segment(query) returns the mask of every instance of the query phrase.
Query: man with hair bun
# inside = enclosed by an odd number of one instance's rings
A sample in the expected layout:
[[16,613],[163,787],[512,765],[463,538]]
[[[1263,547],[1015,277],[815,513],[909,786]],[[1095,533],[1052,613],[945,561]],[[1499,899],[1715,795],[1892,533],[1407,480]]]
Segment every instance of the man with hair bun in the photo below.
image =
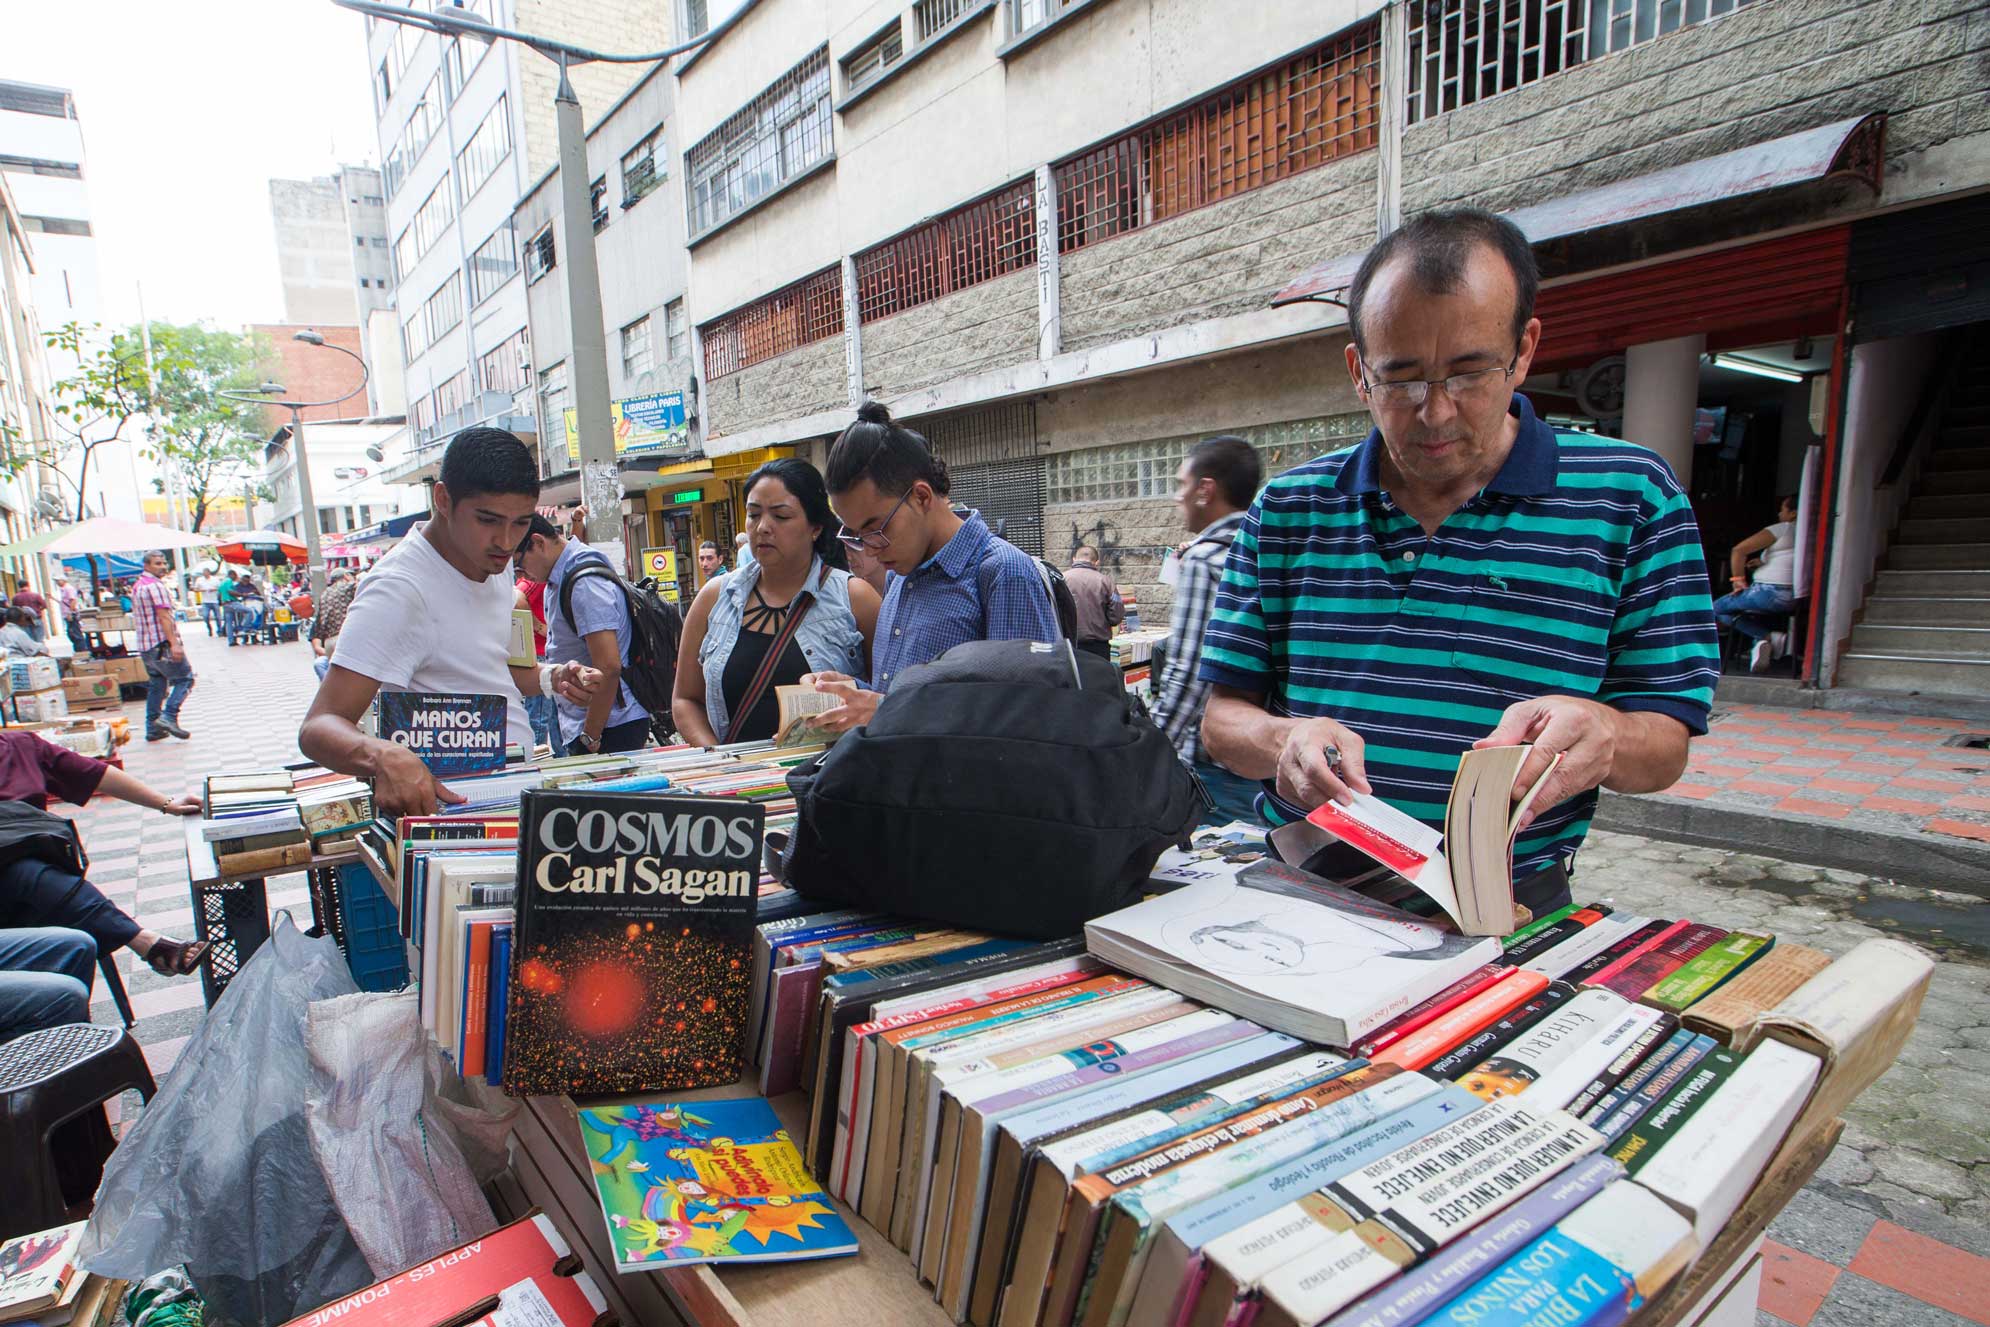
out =
[[831,448],[825,476],[832,506],[843,527],[837,536],[847,546],[868,551],[889,573],[887,592],[876,623],[869,685],[844,673],[817,672],[804,679],[843,698],[845,704],[818,717],[820,725],[839,731],[868,723],[883,696],[907,668],[931,661],[956,645],[977,640],[1058,640],[1061,636],[1045,578],[1032,557],[994,534],[976,511],[957,515],[950,504],[947,471],[924,437],[894,422],[884,404],[867,400]]

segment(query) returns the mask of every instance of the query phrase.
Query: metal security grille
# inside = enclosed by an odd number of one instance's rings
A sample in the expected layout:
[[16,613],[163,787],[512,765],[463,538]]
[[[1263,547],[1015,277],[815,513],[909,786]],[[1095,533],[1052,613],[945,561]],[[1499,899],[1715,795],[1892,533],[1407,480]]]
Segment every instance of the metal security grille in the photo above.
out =
[[972,285],[1033,266],[1036,260],[1034,188],[1026,179],[926,223],[855,258],[860,320],[869,321],[896,313]]
[[832,265],[701,327],[707,378],[718,378],[843,331],[844,315],[840,267]]
[[1043,466],[1041,460],[1027,459],[966,466],[949,470],[952,503],[977,510],[991,529],[1025,552],[1040,557],[1044,552]]
[[1033,402],[1006,402],[986,407],[918,418],[908,422],[908,426],[925,437],[935,454],[952,465],[967,465],[1036,457],[1038,450],[1036,408]]
[[1055,167],[1060,252],[1069,251],[1280,180],[1377,144],[1378,26],[1372,19],[1270,70],[1233,85],[1202,102],[1162,118]]
[[1407,118],[1413,123],[1537,81],[1598,56],[1623,50],[1657,37],[1734,12],[1750,0],[1411,0],[1407,16],[1409,79]]
[[833,143],[828,48],[820,47],[687,152],[689,232],[697,237],[749,208],[832,155]]
[[922,42],[929,39],[965,13],[973,4],[975,0],[918,0],[914,7],[915,22],[918,38]]

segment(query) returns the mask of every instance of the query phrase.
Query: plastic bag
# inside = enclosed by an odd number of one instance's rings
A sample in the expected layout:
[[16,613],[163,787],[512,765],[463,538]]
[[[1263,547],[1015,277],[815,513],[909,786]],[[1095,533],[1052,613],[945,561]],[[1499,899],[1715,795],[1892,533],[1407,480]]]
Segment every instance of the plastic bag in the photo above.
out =
[[304,1049],[308,1002],[352,993],[356,988],[335,940],[306,938],[281,911],[270,938],[242,967],[183,1051],[165,1085],[109,1160],[80,1252],[82,1264],[95,1273],[134,1281],[182,1263],[207,1300],[209,1324],[278,1324],[376,1280],[337,1211],[307,1139],[304,1110],[313,1075]]
[[480,1185],[505,1167],[504,1142],[518,1107],[499,1097],[505,1108],[494,1111],[470,1099],[466,1082],[444,1060],[420,1022],[417,992],[411,990],[393,994],[355,994],[315,1004],[309,1011],[307,1046],[317,1078],[306,1107],[311,1145],[340,1211],[377,1277],[383,1279],[489,1232],[498,1224]]

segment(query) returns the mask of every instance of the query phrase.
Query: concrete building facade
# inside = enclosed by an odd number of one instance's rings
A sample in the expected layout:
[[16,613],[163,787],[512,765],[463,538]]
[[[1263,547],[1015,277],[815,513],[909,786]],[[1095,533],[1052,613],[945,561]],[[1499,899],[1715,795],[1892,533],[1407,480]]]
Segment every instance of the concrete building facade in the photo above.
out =
[[[31,534],[43,509],[61,510],[64,500],[53,467],[42,464],[43,447],[36,441],[48,437],[52,404],[47,395],[48,377],[41,330],[31,296],[35,274],[34,247],[7,181],[0,177],[0,543],[10,544]],[[10,591],[26,583],[45,587],[39,558],[16,555],[0,558],[0,582]]]
[[277,249],[285,322],[314,327],[356,326],[359,320],[356,246],[363,251],[367,237],[351,232],[341,181],[325,175],[306,180],[269,180],[270,204]]
[[[480,44],[367,18],[373,92],[381,146],[383,193],[403,361],[408,427],[393,443],[395,476],[407,483],[431,477],[447,437],[472,424],[492,421],[537,442],[523,266],[524,237],[514,235],[512,214],[520,199],[557,159],[553,99],[558,73],[546,59],[509,41]],[[663,6],[623,6],[604,0],[475,0],[466,10],[497,25],[610,51],[655,50],[667,43],[670,23]],[[570,79],[583,106],[597,115],[615,103],[643,71],[630,65],[591,64],[574,68]]]
[[[1258,7],[1251,20],[1190,0],[759,0],[720,39],[677,66],[682,173],[703,446],[713,458],[793,448],[816,454],[868,394],[927,432],[973,501],[1053,559],[1094,541],[1152,618],[1166,605],[1160,554],[1179,538],[1168,502],[1174,467],[1194,439],[1221,431],[1252,437],[1273,473],[1368,431],[1344,366],[1344,290],[1362,251],[1403,216],[1451,202],[1504,210],[1534,239],[1544,270],[1542,351],[1525,389],[1559,423],[1627,436],[1664,454],[1692,493],[1719,586],[1729,545],[1773,520],[1776,493],[1802,488],[1806,577],[1788,669],[1805,683],[1830,684],[1877,567],[1898,561],[1908,535],[1957,546],[1934,560],[1990,555],[1990,535],[1938,526],[1888,532],[1904,500],[1866,501],[1858,485],[1911,486],[1940,428],[1899,437],[1946,337],[1990,315],[1971,197],[1990,189],[1990,105],[1980,96],[1990,32],[1981,4],[1869,0],[1707,0],[1702,4],[1364,0]],[[1945,243],[1888,243],[1907,217]],[[1990,614],[1990,583],[1948,586]],[[1990,473],[1972,454],[1945,458],[1943,472]],[[1929,343],[1881,352],[1876,343],[1912,335]]]

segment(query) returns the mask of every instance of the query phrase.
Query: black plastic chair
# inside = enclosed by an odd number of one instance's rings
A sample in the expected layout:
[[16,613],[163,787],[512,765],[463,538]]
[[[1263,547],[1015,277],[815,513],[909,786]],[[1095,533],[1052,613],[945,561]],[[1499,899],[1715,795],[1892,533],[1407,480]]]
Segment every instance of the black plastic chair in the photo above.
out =
[[[66,1142],[56,1134],[109,1137],[101,1114],[103,1104],[134,1088],[149,1102],[157,1088],[138,1043],[124,1030],[93,1024],[70,1024],[26,1034],[0,1046],[0,1172],[10,1177],[8,1202],[0,1205],[0,1239],[41,1230],[68,1221],[72,1202],[64,1196],[63,1173],[100,1173],[109,1147],[94,1147],[102,1154],[86,1158],[63,1154]],[[97,1130],[63,1130],[92,1111],[97,1111]],[[94,1191],[94,1181],[76,1201]]]
[[125,1029],[135,1026],[135,1017],[124,982],[115,960],[115,952],[99,952],[98,965],[106,987],[118,1011]]

